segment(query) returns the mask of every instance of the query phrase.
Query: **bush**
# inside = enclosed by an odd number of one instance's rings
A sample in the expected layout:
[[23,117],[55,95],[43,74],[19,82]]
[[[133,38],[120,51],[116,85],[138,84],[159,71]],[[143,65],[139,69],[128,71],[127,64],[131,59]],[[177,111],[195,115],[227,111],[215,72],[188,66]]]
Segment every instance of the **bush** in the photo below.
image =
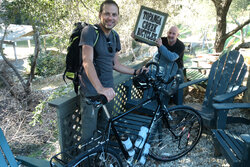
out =
[[[51,51],[47,51],[39,54],[37,61],[35,72],[35,74],[39,76],[46,77],[62,73],[65,69],[66,64],[65,63],[65,59],[66,55],[58,53],[59,52]],[[31,62],[33,61],[34,56],[32,55],[33,56],[29,57],[29,63],[31,66]]]

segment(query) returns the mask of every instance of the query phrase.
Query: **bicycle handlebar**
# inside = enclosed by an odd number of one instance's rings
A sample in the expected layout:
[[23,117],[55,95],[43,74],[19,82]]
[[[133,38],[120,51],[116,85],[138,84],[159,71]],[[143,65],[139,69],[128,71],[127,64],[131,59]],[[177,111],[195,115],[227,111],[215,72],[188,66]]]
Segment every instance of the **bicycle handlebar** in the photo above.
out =
[[[148,80],[149,84],[155,88],[156,88],[155,90],[162,92],[167,95],[170,96],[176,93],[177,90],[179,86],[181,76],[179,75],[181,74],[176,74],[176,75],[169,78],[168,79],[167,81],[164,79],[162,75],[159,75],[159,64],[154,62],[153,62],[146,64],[146,67],[150,67],[148,66],[152,65],[156,66],[156,70],[155,77],[149,76]],[[166,85],[171,84],[166,90],[166,87],[162,85],[162,84]]]
[[152,62],[148,63],[144,66],[148,68],[150,65],[155,65],[157,69],[156,70],[156,74],[160,73],[159,72],[159,64],[155,62]]
[[[149,82],[156,87],[165,94],[170,95],[174,94],[174,93],[177,89],[178,88],[180,75],[173,76],[171,77],[166,81],[164,80],[162,76],[158,75],[159,73],[159,64],[155,62],[151,62],[147,64],[146,63],[145,67],[149,67],[151,65],[155,65],[156,67],[156,79],[150,78],[148,79],[148,83]],[[86,97],[86,103],[90,105],[92,105],[96,107],[100,107],[101,105],[105,105],[108,101],[105,95],[99,94],[100,95]],[[159,84],[169,84],[175,79],[177,80],[176,85],[170,90],[166,90],[162,88],[160,88]],[[144,70],[143,72],[145,72]]]

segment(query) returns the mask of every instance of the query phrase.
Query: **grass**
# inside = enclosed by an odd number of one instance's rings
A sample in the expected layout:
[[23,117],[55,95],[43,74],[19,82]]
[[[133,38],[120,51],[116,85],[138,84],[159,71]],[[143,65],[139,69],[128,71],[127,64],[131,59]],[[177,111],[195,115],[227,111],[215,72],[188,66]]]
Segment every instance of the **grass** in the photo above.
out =
[[[16,47],[28,47],[28,41],[17,41],[16,45],[18,46]],[[31,47],[34,47],[35,46],[34,41],[35,40],[30,40],[31,44]]]
[[184,54],[183,59],[184,62],[192,58],[194,58],[194,55],[188,54]]
[[55,154],[58,152],[58,146],[56,146],[56,143],[58,142],[54,141],[53,143],[49,143],[48,145],[48,143],[40,146],[41,147],[38,147],[35,149],[34,150],[31,154],[28,155],[28,157],[39,158],[45,159],[46,158],[48,160]]
[[[16,43],[17,47],[27,47],[28,49],[28,40],[23,40],[25,41],[17,41]],[[45,41],[43,40],[41,40],[41,45],[44,45],[44,41],[46,43],[46,47],[50,47],[54,44],[52,44],[52,40],[50,39],[45,39]],[[31,39],[30,42],[31,47],[35,47],[35,43],[33,39]]]

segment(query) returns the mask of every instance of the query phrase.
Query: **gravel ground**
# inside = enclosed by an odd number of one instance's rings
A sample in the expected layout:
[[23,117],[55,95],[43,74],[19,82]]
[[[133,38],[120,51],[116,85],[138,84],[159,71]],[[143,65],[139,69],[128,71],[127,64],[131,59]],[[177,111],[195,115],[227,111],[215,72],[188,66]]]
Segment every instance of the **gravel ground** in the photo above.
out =
[[151,158],[147,161],[146,167],[192,167],[190,166],[195,167],[211,167],[222,166],[224,167],[229,166],[229,165],[224,158],[225,157],[214,157],[214,152],[213,143],[211,135],[206,135],[208,134],[203,133],[201,138],[199,142],[192,151],[185,156],[180,159],[174,161],[168,162],[162,162],[156,161]]
[[[147,162],[146,167],[191,167],[189,166],[196,167],[225,167],[230,166],[227,162],[225,158],[223,156],[215,157],[214,154],[214,150],[212,136],[208,131],[204,131],[202,135],[199,142],[192,151],[185,156],[175,161],[167,162],[162,162],[156,161],[151,158],[149,158]],[[236,134],[241,134],[246,133],[250,134],[250,125],[238,124],[230,124],[226,126],[228,130]],[[250,114],[249,110],[240,110],[234,109],[236,110],[230,110],[229,115],[240,116],[250,119]]]

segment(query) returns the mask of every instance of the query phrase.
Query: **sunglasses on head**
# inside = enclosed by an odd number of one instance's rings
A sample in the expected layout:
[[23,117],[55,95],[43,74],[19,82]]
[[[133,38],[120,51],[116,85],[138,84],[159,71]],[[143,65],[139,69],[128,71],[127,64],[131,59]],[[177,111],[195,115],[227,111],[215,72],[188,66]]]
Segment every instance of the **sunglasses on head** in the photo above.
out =
[[109,38],[106,38],[106,40],[108,45],[107,48],[108,46],[108,51],[111,53],[113,53],[113,49],[111,44],[112,44]]

